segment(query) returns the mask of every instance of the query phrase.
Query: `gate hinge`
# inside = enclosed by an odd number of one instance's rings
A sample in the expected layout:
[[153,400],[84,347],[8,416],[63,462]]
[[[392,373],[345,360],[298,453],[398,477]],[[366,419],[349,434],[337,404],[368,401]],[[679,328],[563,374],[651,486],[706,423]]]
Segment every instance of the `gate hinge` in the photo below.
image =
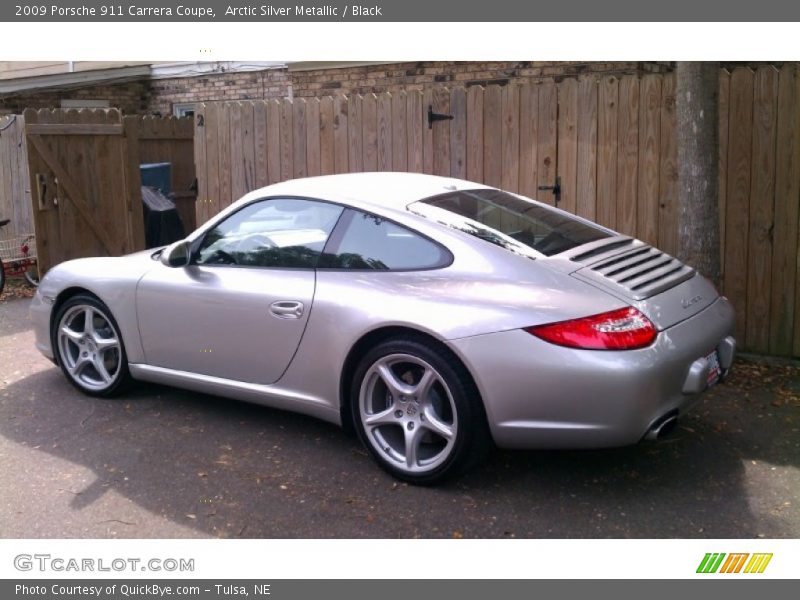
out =
[[431,129],[434,121],[446,120],[450,120],[454,119],[454,116],[445,114],[438,113],[434,113],[433,110],[432,105],[429,105],[428,110],[428,121],[429,129]]

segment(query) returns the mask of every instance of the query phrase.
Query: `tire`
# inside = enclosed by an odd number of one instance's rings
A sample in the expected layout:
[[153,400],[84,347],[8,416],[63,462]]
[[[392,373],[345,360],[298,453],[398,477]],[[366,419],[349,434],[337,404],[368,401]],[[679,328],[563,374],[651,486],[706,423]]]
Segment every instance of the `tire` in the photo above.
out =
[[2,294],[4,288],[5,282],[5,277],[4,266],[2,260],[0,260],[0,294]]
[[[119,328],[108,307],[93,295],[81,294],[68,299],[58,310],[53,322],[51,341],[57,361],[67,379],[79,390],[91,396],[110,397],[122,392],[131,382],[124,345]],[[90,314],[92,319],[87,323]]]
[[483,457],[491,442],[482,402],[471,376],[455,356],[426,341],[411,337],[387,339],[367,352],[355,370],[350,397],[354,426],[359,438],[380,466],[395,477],[412,484],[427,485],[437,483],[462,471]]
[[29,284],[34,287],[38,287],[39,283],[39,277],[38,264],[33,264],[27,268],[24,272],[24,277]]

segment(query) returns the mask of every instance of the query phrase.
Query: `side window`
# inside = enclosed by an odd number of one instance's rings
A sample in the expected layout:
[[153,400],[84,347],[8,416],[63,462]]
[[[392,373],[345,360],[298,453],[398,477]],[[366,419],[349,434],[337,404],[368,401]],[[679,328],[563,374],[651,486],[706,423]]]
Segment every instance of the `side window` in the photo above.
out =
[[319,266],[327,268],[367,270],[412,270],[437,268],[449,264],[451,257],[447,251],[437,244],[406,228],[380,217],[353,210],[349,210],[342,216],[342,220]]
[[327,240],[342,212],[342,207],[328,203],[299,199],[268,199],[251,204],[233,214],[206,233],[195,258],[196,265],[229,265],[261,267],[315,268]]

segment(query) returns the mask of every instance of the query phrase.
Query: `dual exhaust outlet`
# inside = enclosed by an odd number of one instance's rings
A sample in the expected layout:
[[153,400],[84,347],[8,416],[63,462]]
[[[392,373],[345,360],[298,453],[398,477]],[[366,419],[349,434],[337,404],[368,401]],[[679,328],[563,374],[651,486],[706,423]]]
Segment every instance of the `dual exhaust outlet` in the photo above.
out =
[[656,421],[645,434],[644,439],[650,441],[654,441],[662,439],[674,431],[677,425],[677,413],[669,413]]

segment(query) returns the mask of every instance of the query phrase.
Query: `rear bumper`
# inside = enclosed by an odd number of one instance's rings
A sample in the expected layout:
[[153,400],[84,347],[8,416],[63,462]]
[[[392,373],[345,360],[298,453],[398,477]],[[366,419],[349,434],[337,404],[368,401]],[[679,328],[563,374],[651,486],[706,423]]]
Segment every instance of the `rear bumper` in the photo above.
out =
[[599,351],[570,349],[547,343],[520,329],[454,340],[449,343],[473,374],[484,401],[492,435],[498,446],[512,448],[568,448],[621,446],[638,442],[655,422],[667,414],[685,412],[705,387],[698,382],[707,378],[708,372],[705,357],[717,348],[723,369],[730,368],[736,343],[730,335],[734,317],[732,307],[725,298],[720,298],[698,314],[660,333],[653,345],[646,348],[628,351]]

